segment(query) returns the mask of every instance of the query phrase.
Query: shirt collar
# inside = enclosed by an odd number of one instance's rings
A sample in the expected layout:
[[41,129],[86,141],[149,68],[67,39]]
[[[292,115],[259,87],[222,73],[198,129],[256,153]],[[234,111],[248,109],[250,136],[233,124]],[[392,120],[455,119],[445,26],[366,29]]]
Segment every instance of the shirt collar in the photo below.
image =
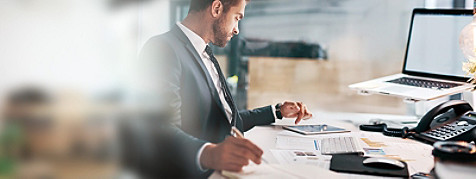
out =
[[185,26],[180,22],[177,22],[176,24],[184,33],[190,41],[197,52],[202,56],[207,45],[203,39],[197,34]]

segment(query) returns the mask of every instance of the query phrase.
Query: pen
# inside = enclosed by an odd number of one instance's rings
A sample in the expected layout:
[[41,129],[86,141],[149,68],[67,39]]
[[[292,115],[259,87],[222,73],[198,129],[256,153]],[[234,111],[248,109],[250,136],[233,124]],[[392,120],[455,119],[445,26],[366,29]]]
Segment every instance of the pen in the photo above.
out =
[[[231,130],[232,136],[239,138],[244,138],[244,135],[242,134],[240,130],[239,130],[234,126],[232,126]],[[266,160],[263,158],[260,159],[265,163],[268,163],[267,160]]]
[[231,130],[232,136],[239,138],[244,138],[244,135],[242,134],[240,130],[239,130],[234,126],[232,126]]

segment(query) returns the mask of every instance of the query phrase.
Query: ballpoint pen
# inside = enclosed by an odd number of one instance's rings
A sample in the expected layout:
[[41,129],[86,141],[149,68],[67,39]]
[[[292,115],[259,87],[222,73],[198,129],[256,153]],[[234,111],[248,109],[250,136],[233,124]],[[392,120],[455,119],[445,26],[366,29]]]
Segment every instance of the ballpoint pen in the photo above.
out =
[[232,126],[231,131],[232,136],[239,138],[244,138],[244,136],[239,129],[238,129],[234,126]]

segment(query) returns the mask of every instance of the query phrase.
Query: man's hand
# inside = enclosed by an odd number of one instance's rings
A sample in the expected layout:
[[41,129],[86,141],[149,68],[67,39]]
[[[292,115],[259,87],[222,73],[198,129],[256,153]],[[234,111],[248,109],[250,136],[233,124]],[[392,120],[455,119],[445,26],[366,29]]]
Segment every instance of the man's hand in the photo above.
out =
[[312,113],[308,111],[306,105],[305,105],[301,102],[295,102],[285,101],[281,107],[281,113],[283,117],[290,118],[296,118],[295,123],[296,124],[297,124],[303,119],[308,119],[312,117]]
[[243,166],[248,165],[250,159],[257,164],[261,164],[261,158],[263,151],[249,140],[242,138],[230,137],[226,138],[224,142],[217,144],[212,144],[205,147],[201,155],[200,160],[202,166],[209,169],[222,170],[232,171],[237,172],[241,171]]

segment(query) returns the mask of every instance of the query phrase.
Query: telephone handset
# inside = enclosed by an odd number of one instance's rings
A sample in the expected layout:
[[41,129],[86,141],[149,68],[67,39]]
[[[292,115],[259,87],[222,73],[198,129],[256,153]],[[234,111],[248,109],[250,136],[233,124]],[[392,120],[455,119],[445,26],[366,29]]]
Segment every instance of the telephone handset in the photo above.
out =
[[433,143],[437,141],[451,140],[454,141],[465,141],[470,142],[476,140],[476,112],[472,111],[473,109],[467,102],[460,100],[451,100],[438,105],[425,114],[420,121],[416,128],[410,129],[406,127],[402,129],[387,129],[386,124],[368,125],[361,125],[360,130],[382,132],[386,135],[406,138],[407,137],[418,139],[426,142]]
[[474,130],[476,127],[476,112],[471,111],[474,109],[466,102],[461,100],[450,100],[439,105],[435,107],[425,114],[420,121],[416,128],[410,130],[410,131],[421,135],[413,136],[421,139],[431,142],[447,140],[468,141],[468,142],[472,141],[476,139],[476,130]]

